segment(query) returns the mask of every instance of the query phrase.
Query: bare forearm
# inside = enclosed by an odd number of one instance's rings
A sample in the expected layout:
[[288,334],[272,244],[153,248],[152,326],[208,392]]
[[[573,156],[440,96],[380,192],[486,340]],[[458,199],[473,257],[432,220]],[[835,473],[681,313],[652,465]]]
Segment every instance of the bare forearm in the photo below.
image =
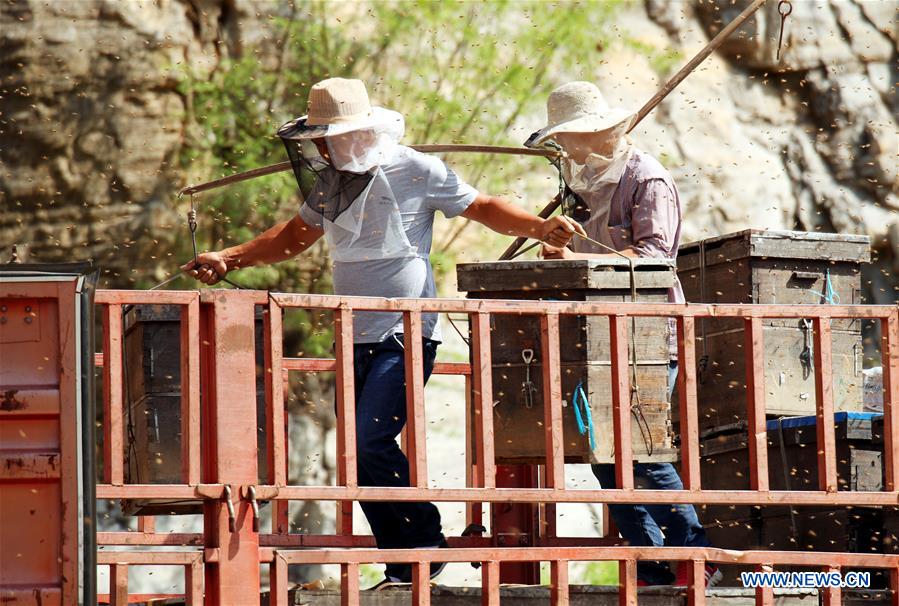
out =
[[507,235],[519,236],[532,238],[540,235],[544,220],[499,197],[485,195],[478,198],[464,215],[467,218],[474,220],[499,233]]
[[224,249],[221,253],[229,270],[255,265],[275,263],[289,259],[304,251],[316,241],[322,234],[320,230],[308,226],[296,218],[289,221],[277,224],[253,239],[242,244]]

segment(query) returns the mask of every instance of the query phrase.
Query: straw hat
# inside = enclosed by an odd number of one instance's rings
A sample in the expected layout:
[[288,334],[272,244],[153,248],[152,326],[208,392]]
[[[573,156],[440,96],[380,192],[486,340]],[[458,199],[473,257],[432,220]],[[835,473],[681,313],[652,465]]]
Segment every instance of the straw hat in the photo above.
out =
[[575,81],[560,86],[551,93],[547,101],[548,124],[530,136],[527,145],[538,145],[554,135],[563,132],[579,133],[599,132],[633,119],[634,112],[623,108],[613,108],[608,105],[598,87],[592,83],[583,81]]
[[278,131],[279,136],[294,139],[303,139],[337,135],[358,130],[375,127],[397,121],[402,122],[402,116],[396,112],[371,105],[364,83],[357,79],[331,78],[317,83],[310,90],[308,101],[308,114],[284,124]]

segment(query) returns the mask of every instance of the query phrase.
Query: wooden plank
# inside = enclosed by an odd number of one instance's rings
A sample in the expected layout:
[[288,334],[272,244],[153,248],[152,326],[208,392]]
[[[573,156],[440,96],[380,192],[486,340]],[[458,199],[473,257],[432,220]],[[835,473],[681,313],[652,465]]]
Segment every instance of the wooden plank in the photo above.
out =
[[348,564],[341,564],[341,606],[359,606],[360,602],[359,563],[350,563]]
[[200,360],[199,309],[199,297],[181,308],[180,335],[180,345],[181,365],[180,369],[181,407],[181,480],[192,485],[199,484],[201,479],[201,426]]
[[768,475],[766,415],[766,398],[764,382],[764,341],[761,320],[757,318],[745,320],[745,356],[747,373],[746,380],[746,395],[749,456],[750,464],[750,486],[751,490],[768,491]]
[[[821,606],[840,606],[842,602],[841,588],[837,587],[824,587],[822,591],[821,602]],[[841,570],[839,566],[830,565],[824,568],[825,572],[834,573],[839,574]]]
[[485,313],[474,314],[471,324],[471,343],[474,392],[473,412],[474,444],[477,460],[477,486],[495,488],[496,476],[494,446],[493,401],[492,362],[490,340],[490,315]]
[[[59,425],[56,431],[59,439],[59,454],[58,465],[61,472],[58,484],[62,503],[59,522],[60,544],[58,573],[61,578],[63,604],[76,601],[80,582],[79,575],[87,557],[82,543],[76,538],[83,532],[88,532],[82,509],[87,507],[83,500],[91,497],[82,493],[81,474],[87,474],[93,478],[94,469],[86,467],[82,470],[81,451],[86,437],[77,438],[82,433],[77,429],[84,420],[80,415],[81,395],[77,390],[79,368],[78,333],[94,329],[90,326],[81,326],[75,302],[78,298],[75,279],[56,283],[58,334],[41,336],[55,344],[55,360],[41,361],[34,350],[25,350],[22,356],[32,352],[31,363],[35,366],[46,365],[55,369],[59,385]],[[111,478],[120,480],[124,454],[122,448],[122,434],[113,432],[111,453],[114,464]],[[22,516],[24,508],[10,516],[4,515],[3,523],[29,526],[34,523]],[[120,432],[122,408],[111,401],[112,418],[106,417],[109,422],[117,418]],[[24,553],[38,556],[38,560],[54,555],[47,550],[29,548]],[[121,360],[121,339],[109,350]],[[116,312],[119,323],[113,322],[113,335],[120,336],[121,315]],[[48,316],[45,302],[38,312],[38,319]],[[121,395],[121,375],[112,375],[114,383],[118,378],[118,390]],[[35,570],[43,570],[43,563],[35,563]],[[32,487],[30,492],[33,496],[38,491]],[[17,536],[5,531],[5,537]],[[48,505],[44,495],[42,506]],[[23,433],[22,424],[17,431]],[[11,353],[17,349],[5,349]],[[29,372],[27,377],[36,377]],[[52,578],[57,578],[55,570]]]
[[706,585],[705,574],[705,561],[696,559],[684,563],[688,568],[688,577],[687,602],[688,606],[704,606]]
[[681,317],[677,319],[679,376],[678,381],[680,433],[681,439],[681,474],[686,490],[700,490],[701,484],[699,438],[699,426],[696,375],[695,329],[693,318]]
[[[881,343],[884,393],[883,408],[884,413],[883,428],[885,488],[890,491],[899,491],[899,312],[892,315],[887,321],[881,323],[882,338]],[[897,594],[899,594],[899,586],[894,585]]]
[[106,483],[121,486],[124,482],[124,461],[123,442],[124,438],[123,417],[122,356],[122,309],[120,305],[111,304],[106,307],[103,319],[105,366],[104,364],[104,417],[105,421],[104,450],[104,466]]
[[[844,241],[842,234],[836,239],[810,238],[804,235],[801,239],[790,237],[771,237],[766,233],[763,237],[754,236],[752,240],[752,255],[762,257],[773,257],[819,259],[838,262],[868,263],[871,259],[870,242],[865,236],[863,241]],[[816,234],[820,236],[825,234]]]
[[[457,264],[458,289],[463,292],[479,293],[484,292],[516,292],[540,290],[556,291],[567,289],[577,290],[588,289],[602,290],[609,289],[630,289],[630,275],[628,263],[622,259],[603,259],[599,260],[566,260],[510,261],[487,263]],[[666,289],[674,285],[674,260],[645,258],[635,260],[635,282],[639,289],[649,288]]]
[[482,606],[500,606],[500,596],[499,592],[500,580],[500,567],[498,561],[491,560],[482,563],[482,602]]
[[568,606],[569,602],[569,572],[568,561],[564,560],[553,560],[550,564],[551,574],[550,585],[550,604],[553,606]]
[[284,384],[282,377],[283,341],[282,326],[283,315],[281,307],[275,301],[270,301],[265,317],[264,330],[264,361],[266,404],[267,435],[269,443],[267,451],[268,472],[270,482],[275,485],[287,485],[286,418]]
[[109,565],[110,599],[110,606],[128,606],[129,601],[128,598],[128,574],[129,568],[128,564],[121,564],[118,563]]
[[[860,263],[870,262],[870,240],[867,236],[826,233],[752,229],[705,239],[705,246],[707,253],[707,265],[750,256],[837,261]],[[699,252],[699,242],[691,242],[680,245],[678,254],[680,268],[680,257],[694,257]],[[698,267],[698,258],[694,265]]]
[[836,444],[834,425],[833,384],[831,375],[832,363],[832,344],[830,323],[828,319],[815,318],[813,322],[814,328],[814,348],[816,401],[818,459],[818,476],[820,489],[829,492],[837,491]]
[[416,562],[412,564],[412,604],[419,606],[430,606],[431,601],[430,574],[430,565],[426,562]]
[[[627,316],[614,316],[609,318],[612,347],[612,399],[613,431],[615,447],[615,462],[616,486],[621,489],[630,489],[634,486],[633,463],[633,453],[631,441],[626,438],[631,435],[631,386],[628,374],[628,364],[627,323],[629,319]],[[625,589],[629,586],[625,582]]]
[[638,606],[637,589],[637,564],[636,560],[627,559],[619,561],[619,606]]
[[[334,312],[335,337],[335,357],[337,361],[336,388],[338,430],[337,435],[337,483],[349,488],[358,486],[357,469],[354,384],[355,380],[353,338],[353,324],[352,309],[344,306]],[[337,534],[348,535],[353,533],[353,511],[351,502],[336,502],[337,511],[336,530]]]
[[[192,563],[185,566],[185,600],[187,606],[202,606],[204,599],[204,567],[203,560],[199,557]],[[286,589],[284,602],[274,602],[272,606],[286,606]],[[286,566],[284,579],[286,579]]]
[[406,427],[409,448],[407,454],[409,461],[409,474],[411,485],[421,488],[428,488],[428,476],[426,442],[426,430],[424,392],[423,359],[422,324],[421,314],[417,312],[408,312],[403,314],[404,330],[405,370],[407,420]]
[[894,569],[890,571],[890,587],[892,591],[892,606],[899,606],[899,569]]
[[564,466],[564,444],[562,415],[561,374],[559,363],[560,342],[559,337],[559,316],[555,314],[547,314],[541,317],[541,357],[543,364],[544,441],[546,457],[546,486],[550,488],[564,488],[565,481]]
[[[580,363],[610,364],[610,342],[607,316],[596,316],[566,315],[560,317],[560,339],[565,345],[561,353],[562,364]],[[540,334],[539,316],[529,315],[492,314],[491,319],[493,326],[493,363],[505,366],[523,366],[522,351],[526,349],[539,350]],[[667,318],[636,318],[635,338],[637,361],[641,364],[667,364],[670,356],[668,340],[658,338],[669,331]],[[667,294],[663,293],[658,296],[658,303],[667,300]],[[618,297],[618,301],[624,301],[625,297]],[[640,296],[642,302],[648,297]]]

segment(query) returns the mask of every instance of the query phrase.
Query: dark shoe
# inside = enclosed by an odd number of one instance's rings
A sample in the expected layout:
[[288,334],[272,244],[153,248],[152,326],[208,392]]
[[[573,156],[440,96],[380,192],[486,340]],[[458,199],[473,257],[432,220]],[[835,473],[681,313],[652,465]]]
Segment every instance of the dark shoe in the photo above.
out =
[[402,583],[393,581],[388,577],[385,576],[382,580],[375,585],[365,590],[366,591],[379,591],[395,587],[400,587],[409,585],[406,583]]
[[[406,584],[412,582],[412,566],[408,564],[392,564],[387,566],[385,573],[385,580],[371,589],[382,588],[383,584],[397,583]],[[446,566],[446,562],[432,562],[430,566],[430,579],[433,579],[441,573]],[[441,539],[440,543],[436,545],[417,547],[417,549],[426,549],[431,548],[436,549],[449,547],[446,539]]]

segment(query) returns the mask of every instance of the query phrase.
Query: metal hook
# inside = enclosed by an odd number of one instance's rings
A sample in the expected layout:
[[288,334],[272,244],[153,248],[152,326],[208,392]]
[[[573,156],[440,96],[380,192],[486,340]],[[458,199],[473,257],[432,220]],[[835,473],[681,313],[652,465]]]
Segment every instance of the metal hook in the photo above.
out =
[[249,500],[253,514],[253,532],[259,532],[259,508],[256,496],[256,488],[253,484],[246,488],[247,498]]
[[523,349],[522,352],[522,358],[525,364],[531,364],[534,358],[534,353],[533,349]]
[[233,533],[236,527],[236,517],[234,507],[232,500],[232,491],[230,485],[225,485],[223,489],[223,497],[225,500],[229,518],[229,531]]

